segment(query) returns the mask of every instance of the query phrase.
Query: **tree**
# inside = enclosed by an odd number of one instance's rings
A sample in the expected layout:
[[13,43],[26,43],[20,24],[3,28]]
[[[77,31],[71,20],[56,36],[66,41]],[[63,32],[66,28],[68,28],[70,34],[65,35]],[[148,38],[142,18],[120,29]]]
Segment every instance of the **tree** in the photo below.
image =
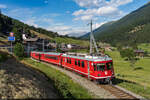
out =
[[21,58],[24,57],[24,48],[22,44],[20,43],[16,43],[15,47],[14,48],[14,53],[17,57]]
[[120,54],[122,58],[128,58],[126,59],[130,62],[130,66],[134,68],[134,65],[136,62],[137,61],[135,57],[136,57],[135,52],[134,54],[134,50],[129,48],[130,49],[125,49],[120,51]]
[[122,58],[127,58],[129,60],[135,57],[135,55],[134,50],[129,48],[129,49],[120,50],[120,54]]

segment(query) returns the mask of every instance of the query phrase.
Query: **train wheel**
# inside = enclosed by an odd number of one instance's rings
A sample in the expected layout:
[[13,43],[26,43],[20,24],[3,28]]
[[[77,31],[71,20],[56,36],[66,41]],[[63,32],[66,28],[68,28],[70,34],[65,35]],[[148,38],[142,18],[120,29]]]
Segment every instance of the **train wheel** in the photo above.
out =
[[109,84],[112,85],[112,80],[109,80]]
[[99,81],[98,80],[94,80],[93,81],[95,84],[99,84]]

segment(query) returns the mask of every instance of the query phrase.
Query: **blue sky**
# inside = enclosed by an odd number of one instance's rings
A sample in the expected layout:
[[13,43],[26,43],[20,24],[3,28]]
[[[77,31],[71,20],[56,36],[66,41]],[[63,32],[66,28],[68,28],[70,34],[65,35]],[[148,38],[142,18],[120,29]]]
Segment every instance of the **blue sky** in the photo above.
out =
[[93,27],[94,29],[98,27],[107,22],[117,20],[147,3],[150,0],[0,0],[0,8],[2,11],[2,13],[6,15],[19,20],[27,24],[32,25],[36,27],[41,27],[52,31],[57,32],[62,35],[68,34],[72,36],[79,36],[84,34],[90,31],[89,25],[88,27],[87,24],[92,18],[94,24]]

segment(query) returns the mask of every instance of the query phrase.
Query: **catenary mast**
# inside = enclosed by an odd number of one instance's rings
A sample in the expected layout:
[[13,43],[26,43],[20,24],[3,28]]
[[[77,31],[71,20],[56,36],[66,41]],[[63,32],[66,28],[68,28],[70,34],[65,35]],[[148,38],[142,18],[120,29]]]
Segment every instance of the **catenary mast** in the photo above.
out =
[[94,54],[93,49],[93,45],[96,50],[96,54],[98,55],[99,53],[98,47],[97,47],[94,36],[93,35],[93,31],[92,27],[93,23],[91,19],[91,21],[88,25],[90,24],[91,33],[90,34],[90,55],[93,55]]

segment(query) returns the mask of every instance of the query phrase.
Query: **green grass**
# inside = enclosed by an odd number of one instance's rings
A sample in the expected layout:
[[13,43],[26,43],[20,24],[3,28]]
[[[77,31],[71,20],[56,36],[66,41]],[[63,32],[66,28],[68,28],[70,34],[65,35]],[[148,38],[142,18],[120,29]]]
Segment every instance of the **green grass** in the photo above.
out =
[[150,43],[143,43],[139,45],[138,48],[140,48],[144,50],[144,51],[148,51],[150,54]]
[[[118,83],[118,85],[123,87],[140,95],[146,98],[149,98],[150,100],[150,58],[144,58],[137,61],[134,68],[131,67],[129,62],[128,61],[124,61],[123,57],[122,59],[119,52],[117,51],[113,51],[111,52],[105,52],[108,54],[113,58],[115,73],[117,77],[117,78],[130,81],[131,82],[122,82]],[[144,88],[145,86],[145,90]],[[135,69],[137,70],[134,70]]]
[[80,99],[83,98],[88,99],[92,98],[92,97],[85,88],[81,87],[78,83],[75,83],[75,82],[71,80],[72,79],[63,73],[53,68],[52,68],[49,66],[39,62],[34,61],[28,58],[25,59],[21,61],[23,62],[23,63],[27,65],[37,69],[41,71],[47,75],[53,82],[56,88],[59,92],[64,98]]
[[73,44],[76,44],[82,46],[89,46],[89,41],[79,40],[65,37],[57,37],[53,39],[58,43],[64,43],[71,44],[69,43]]

